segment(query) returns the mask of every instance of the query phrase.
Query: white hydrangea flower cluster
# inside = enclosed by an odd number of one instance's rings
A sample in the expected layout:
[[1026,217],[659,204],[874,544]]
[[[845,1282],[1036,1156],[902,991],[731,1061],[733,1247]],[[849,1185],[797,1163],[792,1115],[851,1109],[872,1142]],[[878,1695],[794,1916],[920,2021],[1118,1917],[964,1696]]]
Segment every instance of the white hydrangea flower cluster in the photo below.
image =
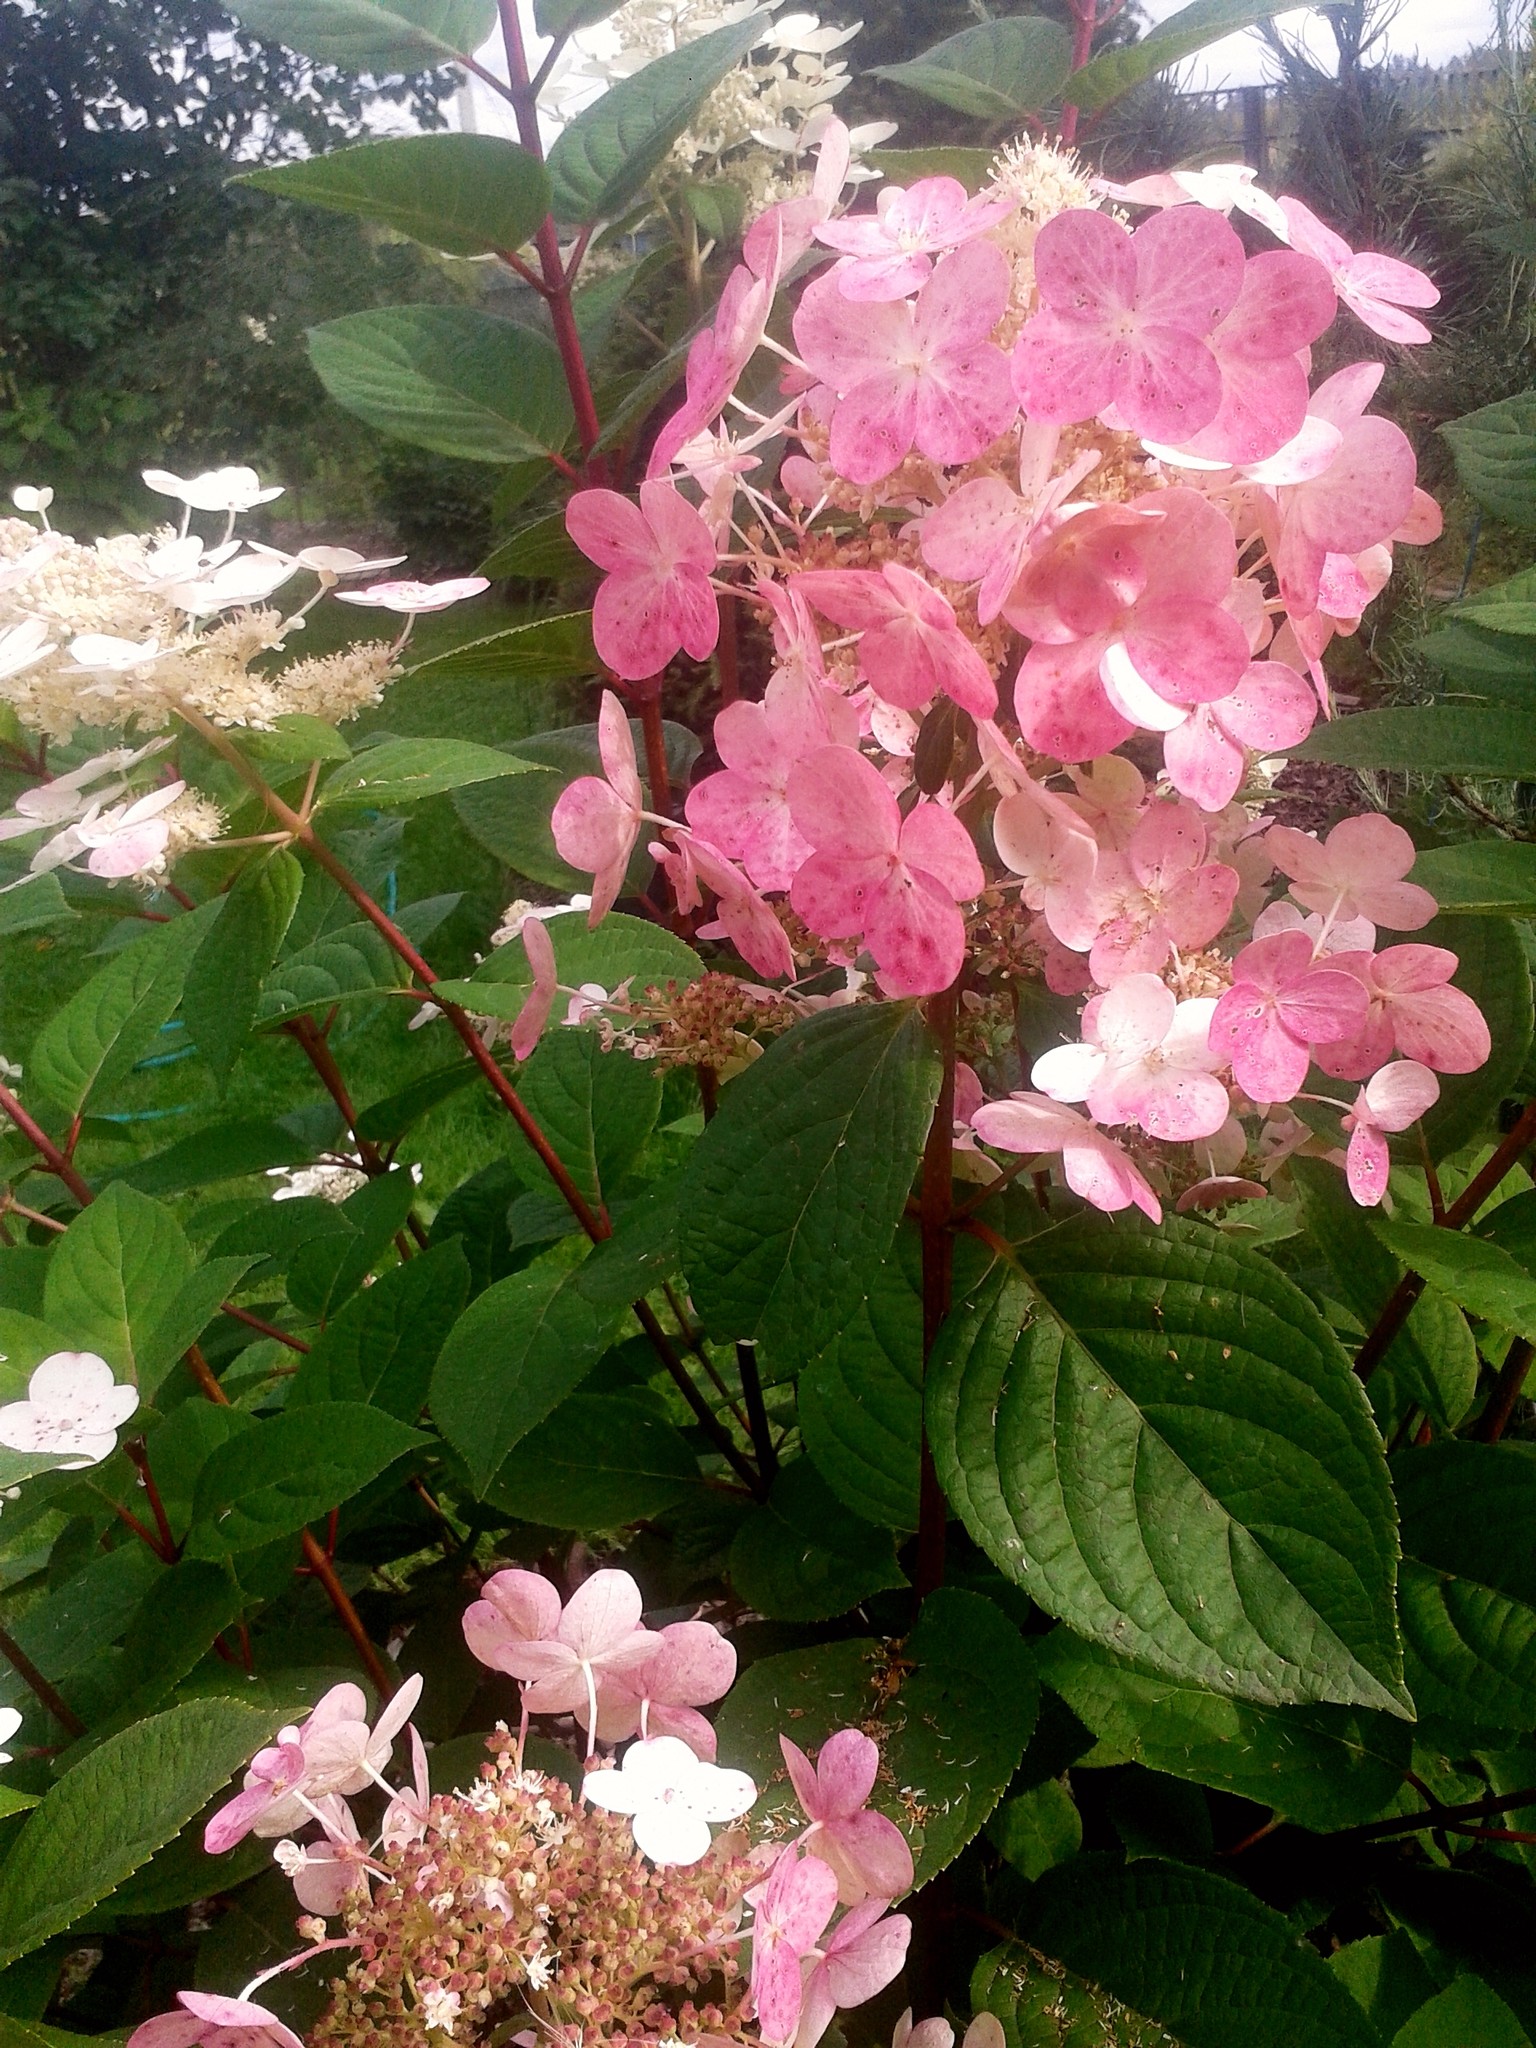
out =
[[[66,744],[79,727],[161,730],[183,705],[222,725],[267,728],[284,712],[305,712],[338,723],[376,701],[397,669],[392,645],[379,640],[280,666],[272,664],[313,604],[340,580],[389,566],[340,549],[307,549],[295,555],[233,538],[237,515],[277,495],[245,467],[232,467],[187,480],[157,470],[145,473],[150,487],[182,500],[182,525],[84,543],[53,529],[46,518],[52,492],[25,485],[12,494],[19,511],[39,517],[42,530],[23,517],[0,519],[0,693],[25,729]],[[300,571],[315,576],[319,588],[288,617],[267,601]],[[225,513],[223,538],[209,544],[188,529],[193,511]]]
[[[818,142],[833,101],[850,82],[847,60],[836,55],[858,34],[862,24],[826,25],[813,12],[793,11],[766,22],[756,47],[713,91],[671,151],[672,168],[688,176],[719,175],[743,189],[750,212],[809,187],[809,173],[798,170],[798,158]],[[613,15],[572,37],[540,99],[557,118],[568,119],[618,79],[629,77],[660,57],[754,14],[757,0],[628,0]],[[876,174],[857,165],[857,157],[894,134],[894,124],[878,123],[853,131],[854,180]]]

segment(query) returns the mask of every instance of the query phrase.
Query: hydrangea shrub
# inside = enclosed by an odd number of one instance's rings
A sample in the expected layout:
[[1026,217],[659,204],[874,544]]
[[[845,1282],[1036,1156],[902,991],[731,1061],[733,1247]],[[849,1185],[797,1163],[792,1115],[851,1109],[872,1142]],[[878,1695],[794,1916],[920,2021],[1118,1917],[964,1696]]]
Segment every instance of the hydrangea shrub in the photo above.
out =
[[[1421,810],[1295,791],[1295,757],[1456,772],[1428,708],[1422,759],[1394,758],[1402,712],[1343,702],[1337,657],[1441,519],[1383,379],[1395,351],[1431,345],[1436,284],[1402,256],[1354,250],[1303,204],[1230,164],[1105,183],[1088,154],[1095,111],[1189,47],[1190,22],[1096,55],[1094,11],[979,22],[889,76],[987,124],[995,145],[931,159],[836,118],[853,31],[699,0],[602,7],[248,3],[241,21],[316,60],[387,76],[456,58],[503,93],[519,136],[399,137],[252,176],[287,197],[357,211],[514,272],[538,320],[449,305],[348,315],[311,338],[332,395],[378,429],[502,465],[531,516],[485,565],[422,581],[401,558],[269,537],[277,486],[244,467],[144,474],[169,514],[142,534],[77,538],[44,481],[18,482],[0,532],[0,962],[29,1034],[0,1069],[0,1763],[0,2036],[162,2048],[461,2043],[1026,2048],[1034,2042],[1373,2047],[1536,2033],[1526,1943],[1536,1615],[1522,1385],[1532,1356],[1530,875],[1516,843],[1432,844]],[[486,592],[510,575],[565,602],[484,628]],[[1504,651],[1528,629],[1517,589],[1472,625]],[[566,691],[573,723],[534,733],[532,691]],[[500,19],[502,85],[476,53]]]

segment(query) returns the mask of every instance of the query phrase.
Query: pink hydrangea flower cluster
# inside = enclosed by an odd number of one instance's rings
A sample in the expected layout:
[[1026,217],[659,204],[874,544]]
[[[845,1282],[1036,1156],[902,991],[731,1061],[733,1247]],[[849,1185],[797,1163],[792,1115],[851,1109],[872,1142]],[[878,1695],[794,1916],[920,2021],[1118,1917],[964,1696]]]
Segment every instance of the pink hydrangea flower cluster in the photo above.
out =
[[[1327,1147],[1286,1105],[1321,1099],[1357,1200],[1382,1199],[1387,1142],[1435,1101],[1439,1075],[1466,1073],[1487,1058],[1488,1032],[1444,948],[1398,941],[1434,915],[1407,833],[1380,815],[1347,819],[1322,841],[1266,817],[1269,765],[1332,711],[1322,656],[1386,583],[1396,546],[1432,541],[1440,526],[1402,429],[1369,410],[1382,366],[1360,361],[1311,386],[1311,350],[1341,311],[1401,344],[1429,338],[1405,308],[1434,304],[1432,282],[1399,260],[1351,250],[1293,199],[1271,197],[1234,165],[1094,191],[1057,152],[1011,150],[979,198],[942,176],[882,193],[876,213],[836,217],[841,133],[833,123],[816,192],[757,220],[712,330],[695,344],[684,407],[659,435],[638,507],[609,490],[579,491],[568,508],[571,536],[605,572],[593,617],[598,650],[622,690],[717,645],[720,601],[746,606],[772,629],[775,665],[761,702],[727,702],[714,724],[719,765],[687,791],[683,821],[649,811],[623,702],[606,691],[599,722],[604,773],[572,782],[553,812],[558,850],[593,878],[593,924],[622,893],[643,833],[685,919],[714,897],[713,920],[690,929],[729,941],[755,976],[798,986],[830,967],[865,974],[884,997],[988,993],[981,938],[1005,927],[1012,968],[1085,1000],[1077,1043],[1034,1048],[1028,1088],[975,1108],[967,1133],[1003,1150],[1058,1157],[1068,1185],[1105,1210],[1247,1190],[1298,1146]],[[796,290],[776,414],[736,399],[790,263],[821,246],[829,262]],[[533,937],[534,990],[513,1041],[520,1057],[536,1042],[558,990],[547,934]],[[753,480],[761,448],[787,434],[777,493]],[[1271,246],[1251,253],[1227,216],[1236,208]]]
[[[494,1573],[464,1617],[466,1643],[483,1664],[518,1681],[524,1713],[518,1735],[501,1725],[468,1789],[434,1793],[425,1744],[408,1719],[422,1692],[419,1675],[407,1681],[371,1727],[360,1688],[339,1684],[252,1761],[241,1791],[208,1822],[204,1847],[221,1855],[251,1833],[280,1837],[273,1855],[293,1883],[308,1947],[231,1998],[192,1993],[136,2031],[129,2048],[297,2048],[295,2035],[252,1995],[272,1976],[328,1951],[352,1951],[311,2042],[413,2048],[427,2030],[467,2044],[735,2042],[757,2048],[815,2048],[839,2012],[864,2003],[900,1975],[912,1926],[890,1907],[914,1882],[913,1856],[899,1827],[869,1806],[881,1760],[874,1740],[852,1727],[830,1736],[815,1762],[785,1737],[783,1757],[805,1826],[753,1844],[747,1819],[759,1796],[750,1776],[717,1765],[715,1731],[698,1707],[720,1700],[736,1677],[735,1647],[701,1618],[645,1628],[639,1586],[622,1570],[597,1570],[565,1601],[542,1575],[515,1568]],[[569,1717],[586,1740],[581,1789],[524,1765],[530,1715]],[[412,1751],[412,1783],[397,1789],[384,1774],[402,1729]],[[374,1787],[385,1796],[375,1834],[366,1837],[350,1803]],[[628,1744],[618,1762],[596,1756],[597,1744]]]

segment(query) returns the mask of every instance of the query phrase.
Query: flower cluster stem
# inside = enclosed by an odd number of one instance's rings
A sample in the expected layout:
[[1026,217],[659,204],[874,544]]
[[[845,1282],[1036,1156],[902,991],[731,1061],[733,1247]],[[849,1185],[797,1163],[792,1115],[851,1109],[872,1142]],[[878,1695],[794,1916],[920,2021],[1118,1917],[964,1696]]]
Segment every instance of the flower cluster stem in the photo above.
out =
[[[601,431],[572,301],[575,265],[568,274],[561,261],[554,217],[547,215],[534,238],[555,338],[571,398],[582,456],[590,456],[597,444]],[[509,73],[510,94],[522,147],[542,164],[543,152],[538,124],[537,91],[530,76],[519,13],[519,0],[498,0],[499,17]]]

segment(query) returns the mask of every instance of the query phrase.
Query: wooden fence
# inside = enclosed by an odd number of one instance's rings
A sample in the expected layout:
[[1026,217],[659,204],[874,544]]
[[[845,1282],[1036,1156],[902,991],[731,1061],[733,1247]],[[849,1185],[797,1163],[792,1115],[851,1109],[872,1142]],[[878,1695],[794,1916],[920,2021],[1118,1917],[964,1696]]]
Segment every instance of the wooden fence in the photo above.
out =
[[[1498,51],[1478,51],[1436,67],[1396,60],[1385,68],[1402,93],[1415,124],[1432,145],[1465,133],[1495,102],[1508,82],[1508,62]],[[1268,172],[1271,149],[1294,133],[1293,103],[1284,84],[1271,83],[1180,95],[1204,108],[1211,134],[1264,176]]]

